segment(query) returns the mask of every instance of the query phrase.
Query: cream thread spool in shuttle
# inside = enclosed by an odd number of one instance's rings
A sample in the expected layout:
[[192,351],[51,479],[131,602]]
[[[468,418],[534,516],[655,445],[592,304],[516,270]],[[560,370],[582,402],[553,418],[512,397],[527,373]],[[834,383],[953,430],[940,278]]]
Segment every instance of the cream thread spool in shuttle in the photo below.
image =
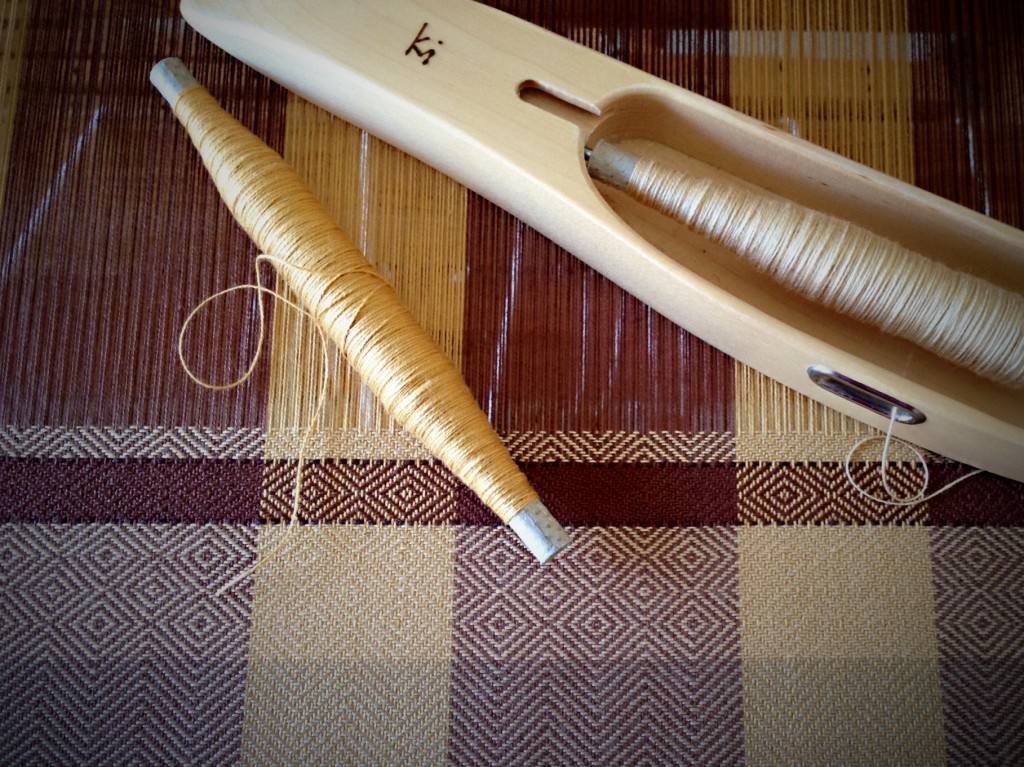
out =
[[746,259],[782,285],[826,307],[908,341],[978,375],[1013,388],[1024,388],[1024,296],[965,272],[958,271],[848,221],[781,198],[749,191],[741,186],[677,170],[641,157],[601,140],[587,154],[590,175],[626,193]]

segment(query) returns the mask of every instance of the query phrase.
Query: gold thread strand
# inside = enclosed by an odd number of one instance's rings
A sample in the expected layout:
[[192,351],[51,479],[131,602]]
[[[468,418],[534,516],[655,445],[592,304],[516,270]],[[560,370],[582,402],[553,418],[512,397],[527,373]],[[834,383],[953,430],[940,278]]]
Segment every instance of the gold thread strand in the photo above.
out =
[[[262,354],[265,340],[265,313],[264,296],[269,295],[313,322],[319,337],[321,356],[321,371],[320,382],[313,415],[302,436],[297,453],[291,512],[283,533],[272,544],[253,564],[232,578],[215,592],[214,596],[220,596],[254,573],[277,555],[292,535],[294,526],[298,523],[303,482],[303,476],[310,439],[320,420],[326,400],[329,378],[328,344],[323,329],[309,312],[279,293],[263,286],[259,265],[264,262],[278,266],[282,265],[279,260],[261,253],[255,260],[255,283],[236,285],[216,292],[195,306],[183,322],[179,332],[178,351],[179,361],[190,379],[203,388],[220,391],[236,388],[250,379]],[[225,296],[249,289],[256,293],[259,322],[257,345],[246,371],[238,378],[226,384],[216,384],[199,377],[187,363],[184,351],[184,340],[193,320],[209,304]]]

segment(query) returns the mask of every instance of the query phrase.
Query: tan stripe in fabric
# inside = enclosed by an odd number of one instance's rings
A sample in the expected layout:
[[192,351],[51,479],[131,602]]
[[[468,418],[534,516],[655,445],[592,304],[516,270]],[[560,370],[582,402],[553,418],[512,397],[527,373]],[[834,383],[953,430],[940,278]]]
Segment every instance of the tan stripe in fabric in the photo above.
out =
[[[465,276],[466,190],[445,176],[293,95],[289,102],[284,155],[379,272],[393,284],[415,316],[457,364],[461,363]],[[268,406],[269,458],[294,457],[294,442],[288,431],[304,428],[311,418],[319,385],[320,357],[318,342],[307,321],[284,307],[276,311],[272,349],[271,393]],[[331,384],[322,423],[324,432],[354,432],[359,452],[373,451],[372,458],[410,458],[409,439],[392,436],[397,428],[335,351],[330,350]],[[316,440],[318,453],[348,450],[346,440],[329,437]],[[332,457],[349,457],[340,451]]]
[[[297,528],[282,555],[257,573],[243,732],[243,761],[250,764],[443,764],[447,755],[454,534],[449,527],[335,525]],[[284,154],[371,262],[393,284],[419,320],[457,363],[460,359],[465,268],[465,190],[434,171],[293,95],[289,102]],[[321,428],[314,433],[309,457],[410,460],[428,457],[414,439],[395,426],[332,348],[329,352],[331,382]],[[275,310],[267,420],[267,458],[294,458],[314,406],[320,372],[320,351],[309,323],[283,307]],[[320,494],[315,481],[306,488],[304,511],[316,519],[331,515],[332,504],[352,502],[334,488]],[[270,465],[264,475],[264,516],[274,516],[275,469]],[[283,528],[273,524],[261,530],[262,550]],[[454,504],[455,489],[452,485],[433,504]]]
[[744,669],[744,722],[746,754],[750,764],[776,764],[784,752],[786,764],[939,764],[944,760],[940,681],[928,533],[925,527],[907,526],[739,527],[739,582],[742,654]]
[[736,430],[736,445],[737,459],[742,462],[766,462],[783,463],[807,461],[842,462],[858,440],[877,431],[790,389],[737,361],[735,374],[737,403]]
[[[453,610],[454,527],[331,525],[297,527],[288,548],[255,575],[242,751],[245,764],[339,764],[438,765],[446,763],[448,747],[449,697]],[[283,527],[265,525],[259,537],[262,552]]]
[[[664,431],[652,432],[531,431],[503,434],[502,439],[515,460],[527,463],[725,463],[735,461],[735,436],[730,432],[700,432],[696,433]],[[431,460],[431,455],[420,442],[404,431],[370,431],[337,429],[319,431],[312,436],[306,453],[315,459],[337,456],[355,460],[371,460],[386,455],[394,460],[413,461]],[[274,459],[286,459],[297,454],[304,433],[298,429],[277,429],[267,437],[267,455]],[[4,448],[3,433],[0,429],[0,454]]]
[[782,0],[732,0],[733,29],[730,53],[730,95],[734,108],[851,158],[912,183],[913,177],[910,38],[906,3],[883,0],[849,0],[828,4]]
[[153,426],[34,426],[0,425],[0,457],[13,458],[70,459],[164,459],[258,460],[263,456],[264,436],[262,429],[238,427],[219,428],[194,426],[163,427]]
[[[312,459],[326,459],[337,457],[353,460],[372,460],[386,458],[397,461],[423,461],[432,459],[431,454],[421,442],[404,430],[398,428],[391,430],[379,430],[348,428],[323,428],[315,431],[310,437],[306,451],[307,456]],[[286,460],[297,456],[306,431],[301,428],[276,428],[267,435],[266,455],[269,460]]]
[[613,431],[561,431],[515,432],[502,436],[515,460],[532,463],[664,463],[720,463],[733,461],[735,457],[734,434],[727,432],[700,432],[696,433],[669,431],[639,432]]
[[[912,129],[910,39],[906,4],[887,0],[848,0],[831,4],[791,2],[784,0],[732,0],[730,95],[734,107],[761,120],[909,182],[913,182],[914,147]],[[870,429],[808,399],[737,363],[736,375],[737,417],[737,458],[741,461],[777,462],[815,460],[842,461],[852,444]]]

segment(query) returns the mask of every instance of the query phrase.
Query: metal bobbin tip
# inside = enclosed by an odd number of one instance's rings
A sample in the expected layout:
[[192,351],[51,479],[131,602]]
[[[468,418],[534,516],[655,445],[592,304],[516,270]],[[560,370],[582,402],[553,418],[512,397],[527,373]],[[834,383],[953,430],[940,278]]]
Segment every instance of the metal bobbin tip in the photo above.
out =
[[512,517],[508,524],[527,548],[537,559],[540,564],[544,564],[570,543],[570,537],[541,501],[534,500]]
[[584,151],[584,156],[588,171],[593,178],[619,189],[625,189],[639,160],[637,156],[619,147],[604,140],[599,140],[592,146],[587,146]]
[[150,72],[150,81],[173,108],[182,92],[201,85],[182,61],[174,56],[162,60],[155,65]]

